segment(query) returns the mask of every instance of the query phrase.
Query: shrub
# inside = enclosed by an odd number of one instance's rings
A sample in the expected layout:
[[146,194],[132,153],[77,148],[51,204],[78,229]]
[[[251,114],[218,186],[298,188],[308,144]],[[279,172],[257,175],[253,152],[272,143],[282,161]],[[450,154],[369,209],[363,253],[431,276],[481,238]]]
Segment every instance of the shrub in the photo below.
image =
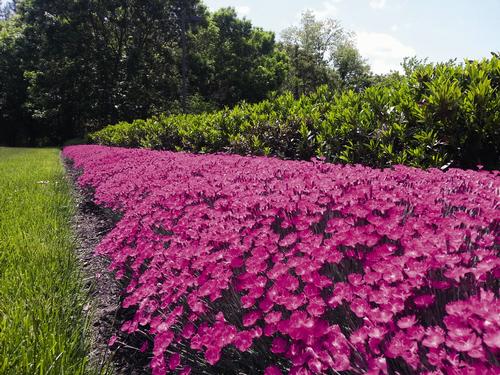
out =
[[96,203],[123,213],[123,218],[98,246],[97,253],[111,258],[111,270],[126,283],[123,306],[134,314],[122,327],[124,334],[142,333],[138,347],[150,353],[153,375],[175,370],[181,373],[211,371],[215,373],[313,374],[334,373],[420,373],[493,374],[499,371],[500,337],[500,314],[498,296],[500,234],[499,205],[500,173],[429,169],[425,171],[402,166],[381,170],[364,167],[222,155],[198,155],[94,146],[66,147],[64,155],[83,171],[78,184],[94,188]]
[[423,65],[416,68],[408,76],[388,79],[359,93],[351,91],[334,93],[322,86],[316,93],[296,99],[289,93],[255,104],[243,104],[216,112],[193,115],[162,116],[109,126],[91,135],[92,141],[105,145],[148,148],[162,150],[181,150],[200,153],[211,152],[226,152],[257,155],[271,155],[283,158],[309,160],[311,156],[325,157],[327,161],[345,163],[362,163],[376,168],[399,164],[422,167],[442,167],[451,165],[466,168],[481,164],[487,169],[500,169],[500,59],[494,57],[489,60],[467,62],[465,66],[445,64],[435,66]]

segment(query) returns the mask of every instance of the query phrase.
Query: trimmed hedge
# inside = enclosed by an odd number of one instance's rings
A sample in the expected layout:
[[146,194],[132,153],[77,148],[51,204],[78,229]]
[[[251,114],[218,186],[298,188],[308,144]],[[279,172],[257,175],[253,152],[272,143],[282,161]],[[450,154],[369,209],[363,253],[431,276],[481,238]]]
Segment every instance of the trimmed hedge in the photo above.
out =
[[184,151],[200,153],[223,152],[258,155],[271,155],[289,159],[309,159],[315,156],[322,157],[331,162],[358,163],[378,167],[400,164],[422,167],[442,167],[450,165],[467,168],[481,164],[488,169],[498,169],[500,165],[500,59],[494,57],[488,60],[467,62],[463,65],[444,64],[419,66],[408,76],[393,76],[359,93],[351,91],[335,93],[323,87],[313,94],[296,99],[289,92],[257,104],[244,103],[231,109],[224,109],[217,112],[192,115],[157,116],[149,119],[118,123],[91,134],[91,141],[105,145]]

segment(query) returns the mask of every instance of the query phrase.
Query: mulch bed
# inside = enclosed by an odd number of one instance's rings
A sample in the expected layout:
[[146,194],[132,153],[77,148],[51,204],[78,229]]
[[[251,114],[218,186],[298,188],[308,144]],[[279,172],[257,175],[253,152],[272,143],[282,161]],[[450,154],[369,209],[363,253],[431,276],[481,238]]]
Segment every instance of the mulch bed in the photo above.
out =
[[88,295],[88,301],[84,308],[90,320],[90,350],[89,354],[90,368],[102,372],[108,370],[117,375],[126,374],[134,375],[150,373],[147,356],[134,347],[133,338],[119,338],[111,349],[108,345],[110,337],[120,332],[121,322],[127,319],[128,312],[121,308],[122,294],[123,287],[108,270],[109,261],[105,258],[94,254],[95,248],[102,239],[114,226],[119,218],[116,214],[93,203],[92,191],[83,191],[75,182],[81,172],[74,169],[70,161],[63,159],[76,207],[74,218],[72,224],[76,239],[76,254],[79,261]]

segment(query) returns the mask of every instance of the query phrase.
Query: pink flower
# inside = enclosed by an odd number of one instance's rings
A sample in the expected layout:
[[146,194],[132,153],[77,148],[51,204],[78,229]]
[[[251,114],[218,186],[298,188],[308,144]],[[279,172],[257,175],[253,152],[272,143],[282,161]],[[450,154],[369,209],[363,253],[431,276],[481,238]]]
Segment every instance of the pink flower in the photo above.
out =
[[350,369],[351,369],[351,367],[350,360],[348,356],[344,354],[338,354],[334,359],[334,363],[332,367],[335,371],[346,371]]
[[220,348],[214,346],[210,346],[205,352],[205,358],[209,364],[214,365],[219,361],[221,355],[221,351]]
[[438,348],[441,344],[445,342],[444,331],[439,327],[429,327],[426,331],[426,336],[424,340],[422,342],[423,345],[429,348]]
[[394,314],[390,311],[385,309],[372,309],[368,314],[368,315],[373,322],[378,323],[387,323],[391,321],[392,321],[393,315]]
[[240,257],[236,257],[231,260],[231,267],[233,268],[237,268],[242,267],[244,263],[243,264],[243,259]]
[[420,342],[424,336],[425,332],[424,328],[419,325],[415,325],[405,330],[405,333],[408,339],[415,341],[419,341]]
[[252,297],[248,295],[241,297],[242,307],[245,308],[250,308],[254,306],[255,302],[255,298]]
[[[270,299],[266,298],[264,298],[259,304],[259,308],[265,313],[270,311],[274,305],[274,304]],[[244,305],[243,307],[245,307]]]
[[381,357],[377,357],[375,358],[370,358],[369,364],[369,368],[373,371],[367,373],[370,374],[378,374],[382,373],[384,374],[388,372],[387,369],[387,362],[386,358]]
[[264,375],[282,375],[282,373],[278,367],[273,365],[267,367],[264,372]]
[[481,345],[481,341],[479,337],[472,333],[470,335],[462,337],[449,337],[446,341],[447,345],[452,348],[460,352],[468,352],[477,349]]
[[296,233],[292,233],[288,235],[281,240],[279,241],[279,245],[285,247],[292,245],[297,239],[297,235]]
[[350,336],[350,342],[353,344],[363,344],[368,337],[367,331],[365,327],[359,329],[358,330],[353,332]]
[[154,339],[154,343],[153,354],[156,356],[164,355],[163,354],[169,346],[174,338],[174,334],[171,332],[164,332],[156,335]]
[[253,341],[253,333],[250,331],[243,331],[238,333],[237,333],[235,338],[233,342],[237,349],[243,352],[247,351],[252,345]]
[[317,358],[311,358],[307,363],[309,370],[314,374],[321,374],[323,370],[323,365],[321,361]]
[[157,356],[155,355],[151,360],[150,365],[152,372],[153,375],[164,375],[166,372],[166,365],[165,360],[163,355]]
[[500,330],[497,330],[497,331],[489,333],[484,334],[483,339],[484,343],[489,347],[495,349],[500,349]]
[[282,314],[280,311],[274,311],[269,313],[268,313],[264,319],[267,324],[270,324],[277,323],[281,320]]
[[[192,370],[181,365],[180,353],[171,354],[178,345],[190,348],[194,355],[204,354],[209,363],[218,363],[223,349],[230,345],[252,357],[262,350],[275,351],[278,358],[289,362],[291,375],[357,371],[361,362],[369,375],[388,372],[387,358],[398,358],[418,373],[433,370],[437,373],[495,374],[491,359],[499,350],[499,304],[490,282],[500,276],[495,225],[498,215],[498,172],[420,170],[401,166],[380,170],[365,167],[288,161],[260,157],[250,158],[233,155],[198,155],[89,145],[64,148],[63,152],[82,172],[77,184],[94,193],[94,203],[120,214],[121,219],[96,248],[96,253],[109,259],[111,271],[124,282],[122,309],[130,309],[130,319],[122,323],[122,334],[131,334],[148,328],[153,344],[150,366],[154,375],[165,374],[169,368],[186,375]],[[240,331],[228,322],[241,321],[248,330]],[[265,369],[268,375],[281,373],[278,366]],[[250,350],[256,338],[260,351]],[[438,314],[444,303],[446,315]],[[146,341],[140,350],[149,351]],[[460,294],[451,292],[460,285]],[[237,362],[233,370],[242,372]],[[420,325],[431,321],[432,327]]]
[[189,323],[185,325],[183,330],[182,333],[182,337],[186,339],[188,339],[192,337],[195,332],[195,328],[193,324],[191,323]]
[[368,335],[368,336],[373,338],[382,339],[385,335],[387,333],[387,329],[382,326],[374,326],[367,329]]
[[293,367],[289,373],[289,375],[310,375],[311,373],[306,367],[298,366],[294,367]]
[[307,310],[310,315],[316,317],[323,315],[326,305],[321,297],[315,297],[310,300],[310,301],[307,307]]
[[272,343],[271,352],[276,353],[274,354],[279,354],[283,353],[287,350],[288,344],[287,340],[284,339],[280,337],[275,337],[277,338],[274,338]]
[[247,314],[243,317],[243,324],[246,328],[247,327],[254,325],[259,318],[260,320],[261,315],[260,311],[254,311]]
[[369,309],[369,306],[367,302],[363,300],[358,298],[351,302],[350,307],[354,314],[360,318],[363,318],[367,313]]
[[111,337],[108,342],[108,346],[113,346],[117,340],[117,336],[115,335],[111,336]]
[[298,294],[300,295],[294,295],[288,296],[283,300],[283,304],[288,310],[292,311],[296,310],[306,303],[306,299],[304,295],[302,294]]
[[438,367],[442,366],[443,361],[446,357],[446,352],[442,349],[430,349],[428,354],[427,355],[427,360],[428,358],[430,364],[434,366]]
[[291,291],[295,291],[298,287],[299,285],[298,280],[294,277],[288,274],[280,276],[279,276],[276,281],[276,285],[278,288]]
[[171,355],[169,361],[169,368],[170,370],[174,370],[179,366],[181,361],[180,356],[178,353],[175,353]]
[[411,316],[404,317],[398,320],[397,324],[399,328],[403,329],[411,327],[415,324],[416,324],[416,320],[415,315],[411,315]]
[[267,324],[264,329],[263,334],[266,336],[271,336],[278,331],[277,325],[275,324]]

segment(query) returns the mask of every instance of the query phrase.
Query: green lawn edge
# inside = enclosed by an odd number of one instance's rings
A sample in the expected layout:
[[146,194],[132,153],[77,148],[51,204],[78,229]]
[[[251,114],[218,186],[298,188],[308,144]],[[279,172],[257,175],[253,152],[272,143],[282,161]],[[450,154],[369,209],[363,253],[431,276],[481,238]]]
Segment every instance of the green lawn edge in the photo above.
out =
[[73,375],[95,373],[89,369],[87,353],[89,349],[88,316],[82,311],[87,298],[75,251],[75,239],[72,232],[71,220],[75,210],[70,188],[60,158],[59,149],[22,149],[0,148],[0,374],[69,374]]

